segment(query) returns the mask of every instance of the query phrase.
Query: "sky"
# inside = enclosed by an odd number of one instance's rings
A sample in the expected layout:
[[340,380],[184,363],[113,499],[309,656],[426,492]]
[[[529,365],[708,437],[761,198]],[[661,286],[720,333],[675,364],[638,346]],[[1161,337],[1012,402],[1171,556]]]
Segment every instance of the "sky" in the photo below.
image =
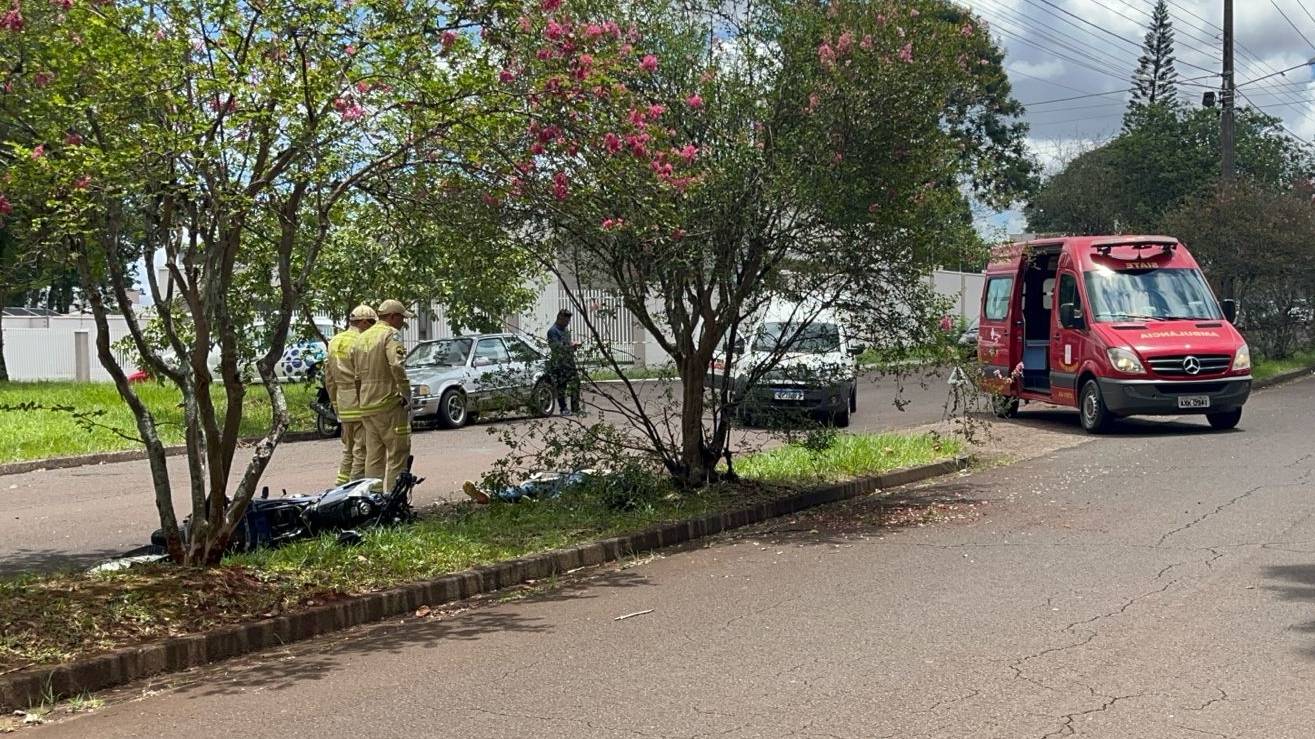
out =
[[[1070,158],[1111,138],[1118,130],[1144,37],[1155,0],[962,0],[986,22],[1006,54],[1006,65],[1017,99],[1026,105],[1031,147],[1049,174]],[[1315,0],[1235,0],[1236,81],[1239,105],[1250,104],[1280,118],[1291,133],[1308,141],[1315,137],[1315,83],[1308,63],[1315,54]],[[1218,90],[1222,65],[1221,29],[1224,0],[1167,0],[1174,29],[1180,96],[1198,106],[1204,90]],[[1023,223],[1019,212],[986,215],[979,222],[979,228],[1021,232]],[[1281,75],[1274,73],[1298,67]]]

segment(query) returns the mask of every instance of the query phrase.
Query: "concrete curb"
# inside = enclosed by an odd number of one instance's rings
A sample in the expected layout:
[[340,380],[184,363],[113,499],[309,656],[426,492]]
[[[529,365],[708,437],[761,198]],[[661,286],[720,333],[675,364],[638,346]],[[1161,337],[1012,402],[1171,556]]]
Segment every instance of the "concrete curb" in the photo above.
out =
[[932,464],[900,469],[876,476],[799,492],[719,514],[657,526],[639,532],[480,567],[428,581],[412,583],[384,591],[348,598],[283,616],[127,648],[62,664],[31,668],[0,677],[0,711],[24,709],[45,701],[101,690],[157,674],[175,672],[416,611],[422,606],[434,607],[538,579],[705,537],[817,506],[858,497],[883,489],[906,485],[964,469],[970,458],[962,456]]
[[1315,373],[1315,366],[1309,366],[1276,375],[1263,380],[1253,381],[1252,389],[1263,389],[1295,380],[1308,376]]
[[[83,466],[142,460],[148,458],[144,449],[126,450],[78,455],[0,464],[0,476],[12,475],[44,470],[65,469]],[[313,431],[297,431],[286,433],[281,443],[293,443],[316,440],[326,438]],[[166,447],[165,453],[167,457],[184,455],[186,449],[185,445]],[[254,443],[259,439],[248,439],[243,442]]]

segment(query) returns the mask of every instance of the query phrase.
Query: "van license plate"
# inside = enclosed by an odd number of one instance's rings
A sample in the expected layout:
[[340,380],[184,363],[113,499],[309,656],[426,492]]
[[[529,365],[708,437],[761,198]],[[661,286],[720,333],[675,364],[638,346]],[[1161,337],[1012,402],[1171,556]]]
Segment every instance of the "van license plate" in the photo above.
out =
[[801,390],[776,390],[773,395],[774,400],[783,401],[800,401],[804,400],[804,392]]
[[1209,396],[1180,396],[1178,399],[1178,407],[1181,409],[1198,409],[1210,407],[1210,400]]

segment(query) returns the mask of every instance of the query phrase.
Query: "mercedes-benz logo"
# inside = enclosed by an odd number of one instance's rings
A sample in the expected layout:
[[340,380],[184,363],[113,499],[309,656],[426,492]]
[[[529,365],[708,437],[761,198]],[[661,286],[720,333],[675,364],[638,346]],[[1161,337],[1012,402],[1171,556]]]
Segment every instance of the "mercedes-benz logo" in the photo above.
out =
[[1187,375],[1198,375],[1202,368],[1200,361],[1196,356],[1187,356],[1183,361],[1183,369]]

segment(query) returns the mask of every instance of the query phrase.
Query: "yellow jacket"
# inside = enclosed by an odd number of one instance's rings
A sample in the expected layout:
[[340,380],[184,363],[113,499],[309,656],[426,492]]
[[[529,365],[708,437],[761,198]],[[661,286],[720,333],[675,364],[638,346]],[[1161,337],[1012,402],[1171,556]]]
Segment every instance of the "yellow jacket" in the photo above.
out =
[[368,417],[399,406],[402,400],[410,401],[410,384],[404,369],[405,351],[398,331],[385,323],[380,322],[366,330],[351,346],[347,359],[356,379],[358,394],[357,417]]
[[326,390],[330,400],[334,405],[340,420],[353,420],[359,405],[355,369],[350,363],[350,349],[362,334],[356,327],[351,327],[331,337],[328,343],[324,377]]

